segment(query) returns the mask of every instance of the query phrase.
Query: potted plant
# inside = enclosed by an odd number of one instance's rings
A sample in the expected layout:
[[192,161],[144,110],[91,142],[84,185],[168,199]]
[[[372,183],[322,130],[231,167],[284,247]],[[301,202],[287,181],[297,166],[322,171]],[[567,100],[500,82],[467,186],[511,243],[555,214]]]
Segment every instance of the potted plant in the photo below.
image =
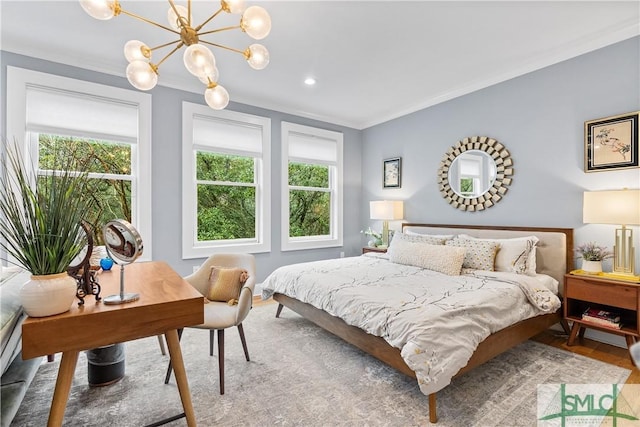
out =
[[582,262],[582,270],[588,273],[598,273],[602,272],[602,261],[612,257],[613,253],[603,246],[599,246],[596,242],[589,242],[579,246],[575,251],[583,261]]
[[382,237],[381,233],[378,233],[372,230],[369,226],[367,230],[361,230],[361,234],[362,233],[373,238],[367,242],[369,243],[367,243],[369,247],[377,247],[381,245],[382,245]]
[[10,258],[9,262],[17,264],[31,273],[31,280],[24,285],[21,291],[21,302],[28,316],[39,317],[62,313],[70,309],[75,297],[77,284],[75,280],[67,274],[67,267],[86,245],[86,237],[80,224],[83,217],[91,208],[91,199],[85,196],[89,179],[86,172],[86,165],[70,156],[57,156],[55,168],[57,172],[38,176],[37,165],[25,160],[16,143],[12,145],[5,143],[2,155],[0,181],[0,246]]

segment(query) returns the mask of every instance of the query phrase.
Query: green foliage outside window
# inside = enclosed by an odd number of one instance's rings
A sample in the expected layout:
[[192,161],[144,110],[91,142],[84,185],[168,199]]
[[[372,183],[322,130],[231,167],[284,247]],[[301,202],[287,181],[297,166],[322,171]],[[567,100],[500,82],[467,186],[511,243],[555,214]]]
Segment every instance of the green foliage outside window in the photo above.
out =
[[[100,178],[94,177],[89,181],[86,196],[93,199],[92,208],[86,215],[85,220],[92,225],[96,244],[102,244],[102,226],[108,221],[114,219],[124,219],[131,222],[131,182],[129,176],[131,172],[131,146],[127,144],[83,138],[39,134],[39,169],[46,171],[55,171],[60,158],[72,158],[85,165],[88,173],[102,174],[125,175],[121,178]],[[48,180],[39,179],[38,183],[39,187]]]
[[461,178],[460,181],[460,192],[463,194],[473,194],[474,191],[473,186],[473,179],[471,178]]
[[298,188],[289,191],[289,221],[290,237],[317,236],[330,235],[330,211],[331,201],[329,189],[329,166],[297,163],[290,162],[289,167],[289,185],[297,187],[311,187],[302,189]]
[[255,175],[254,170],[255,160],[251,157],[227,155],[205,152],[197,152],[196,157],[197,201],[197,241],[206,241],[241,239],[250,239],[256,237],[256,219],[255,215],[256,201]]

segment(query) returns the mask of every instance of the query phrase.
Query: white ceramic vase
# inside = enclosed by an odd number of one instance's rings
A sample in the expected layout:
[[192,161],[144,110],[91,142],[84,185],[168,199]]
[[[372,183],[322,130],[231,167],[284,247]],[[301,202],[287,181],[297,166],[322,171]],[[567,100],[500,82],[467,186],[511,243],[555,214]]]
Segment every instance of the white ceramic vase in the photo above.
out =
[[65,272],[63,273],[40,276],[31,276],[30,280],[24,284],[20,292],[20,297],[21,303],[28,316],[35,317],[44,317],[63,313],[69,310],[76,297],[77,283],[75,279]]
[[602,261],[591,261],[583,260],[582,263],[582,270],[587,273],[591,273],[593,274],[602,272]]

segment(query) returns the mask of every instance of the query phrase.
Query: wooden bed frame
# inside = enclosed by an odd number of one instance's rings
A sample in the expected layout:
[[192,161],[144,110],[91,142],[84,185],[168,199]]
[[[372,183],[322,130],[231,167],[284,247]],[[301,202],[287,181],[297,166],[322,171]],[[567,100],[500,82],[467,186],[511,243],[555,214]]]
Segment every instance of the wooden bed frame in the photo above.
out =
[[[341,319],[333,316],[308,304],[282,294],[276,293],[272,297],[279,303],[275,317],[279,317],[284,306],[306,318],[321,327],[387,364],[408,376],[415,378],[415,372],[408,367],[402,358],[400,349],[393,347],[380,337],[372,335],[359,328],[347,324]],[[491,335],[481,342],[467,364],[456,375],[460,375],[525,341],[559,322],[568,335],[569,331],[568,323],[562,318],[562,307],[557,312],[538,316],[518,322]],[[421,227],[475,230],[493,230],[522,231],[534,234],[538,232],[554,232],[566,234],[566,272],[571,271],[573,264],[573,229],[563,228],[519,227],[448,225],[436,224],[416,224],[408,223],[403,225],[403,230],[408,227]],[[436,394],[431,392],[428,396],[429,404],[429,419],[431,423],[437,423],[436,400]]]

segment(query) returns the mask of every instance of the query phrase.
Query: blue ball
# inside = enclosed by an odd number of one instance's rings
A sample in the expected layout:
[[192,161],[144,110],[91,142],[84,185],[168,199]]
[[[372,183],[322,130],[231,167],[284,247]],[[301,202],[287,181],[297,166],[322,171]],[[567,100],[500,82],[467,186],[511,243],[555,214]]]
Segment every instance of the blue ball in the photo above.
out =
[[108,257],[104,258],[103,257],[100,261],[100,265],[103,270],[109,270],[112,268],[113,264],[114,263],[112,259]]

